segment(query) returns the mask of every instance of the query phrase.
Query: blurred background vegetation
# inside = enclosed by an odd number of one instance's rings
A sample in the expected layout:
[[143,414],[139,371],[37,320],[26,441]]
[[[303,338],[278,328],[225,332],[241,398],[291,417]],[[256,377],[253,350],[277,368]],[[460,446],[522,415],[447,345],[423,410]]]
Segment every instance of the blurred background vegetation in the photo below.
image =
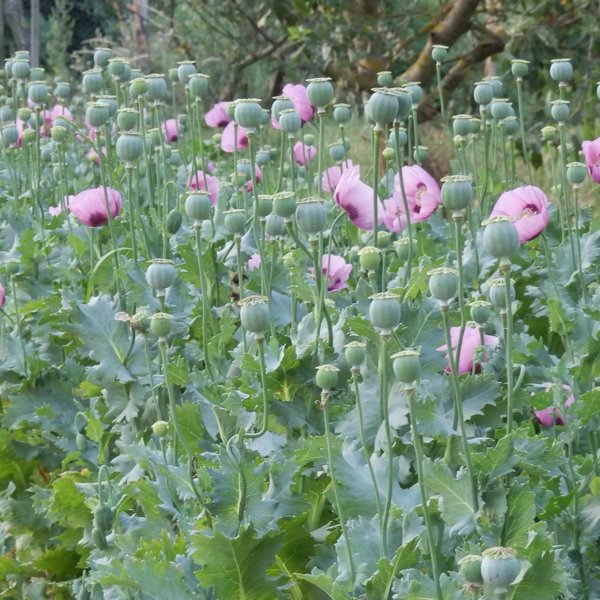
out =
[[[106,44],[144,70],[165,73],[180,60],[195,60],[200,71],[210,74],[214,100],[248,96],[266,98],[279,93],[284,82],[297,82],[312,76],[328,75],[336,81],[337,101],[360,102],[363,94],[376,84],[376,72],[389,69],[398,79],[421,80],[426,90],[434,90],[435,69],[429,55],[432,43],[452,46],[443,68],[450,114],[476,109],[466,104],[472,83],[485,75],[509,76],[511,57],[532,61],[526,85],[529,96],[528,127],[536,127],[546,118],[548,69],[551,58],[572,58],[576,73],[571,113],[581,116],[588,130],[595,119],[595,85],[600,72],[597,66],[600,43],[595,16],[600,8],[598,0],[322,0],[12,0],[1,0],[0,59],[23,47],[32,49],[32,63],[39,61],[51,75],[62,78],[90,68],[92,47]],[[434,92],[421,111],[424,120],[436,115],[437,106]]]

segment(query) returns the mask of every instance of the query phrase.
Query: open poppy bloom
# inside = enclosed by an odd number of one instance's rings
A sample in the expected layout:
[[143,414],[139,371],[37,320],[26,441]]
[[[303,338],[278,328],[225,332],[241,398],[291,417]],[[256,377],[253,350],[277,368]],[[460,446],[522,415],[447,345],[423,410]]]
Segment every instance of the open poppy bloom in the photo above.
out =
[[[473,372],[474,358],[477,349],[481,347],[481,338],[480,333],[477,327],[467,326],[464,332],[460,355],[457,362],[457,370],[459,375]],[[451,327],[450,333],[452,349],[455,354],[458,343],[461,327]],[[499,338],[491,335],[484,335],[484,345],[487,347],[494,347],[498,344]],[[437,348],[438,351],[445,351],[447,360],[449,360],[448,349],[446,344]],[[450,373],[450,365],[448,364],[445,369],[446,373]],[[487,361],[487,357],[484,353],[483,361]],[[475,368],[481,368],[476,363]]]
[[108,220],[106,208],[107,203],[111,219],[113,219],[120,213],[122,202],[120,193],[116,190],[107,187],[99,186],[99,187],[82,191],[74,196],[69,196],[67,200],[67,206],[70,212],[73,214],[84,224],[91,227],[98,227],[104,225]]
[[237,127],[237,137],[235,134],[235,124],[233,121],[228,123],[222,133],[221,144],[221,148],[224,152],[233,153],[236,147],[236,136],[237,138],[237,150],[242,150],[248,147],[248,139],[245,128],[239,125]]
[[[441,192],[438,183],[420,165],[403,166],[402,173],[409,214],[411,223],[427,220],[441,203]],[[383,217],[383,221],[388,230],[394,232],[402,232],[407,226],[407,221],[404,203],[398,173],[394,179],[394,192],[392,197],[384,201],[385,213]]]
[[[352,270],[352,265],[347,263],[343,257],[331,254],[323,254],[322,261],[322,275],[327,277],[327,288],[329,292],[338,291],[347,288],[347,281]],[[314,269],[310,269],[313,276],[314,276]]]
[[592,141],[586,141],[582,142],[582,151],[584,155],[586,164],[591,178],[597,183],[600,183],[600,137]]
[[224,127],[232,121],[228,114],[227,109],[229,102],[225,101],[217,102],[210,110],[208,110],[205,115],[205,121],[208,126],[214,128]]
[[[535,420],[542,426],[548,428],[557,425],[561,426],[565,424],[565,417],[559,408],[553,407],[549,407],[544,409],[534,411]],[[567,407],[571,406],[576,400],[571,392],[564,402],[564,406]],[[570,387],[567,385],[563,385],[563,388],[570,391]]]
[[330,167],[323,171],[321,178],[322,188],[324,192],[333,192],[337,186],[344,170],[353,166],[353,162],[349,159],[340,164]]
[[176,118],[170,118],[163,123],[161,127],[162,132],[167,142],[177,141],[179,135],[178,130],[178,126]]
[[[206,174],[206,186],[205,183],[205,178],[202,170],[198,170],[195,174],[191,174],[188,180],[188,189],[200,191],[208,191],[210,196],[211,202],[213,205],[217,203],[217,198],[219,179],[215,176]],[[207,169],[208,172],[211,169]]]
[[[286,84],[283,88],[282,95],[290,99],[303,124],[312,119],[314,115],[315,109],[309,102],[305,85],[300,84]],[[272,116],[271,120],[272,126],[276,129],[280,129],[280,125],[276,119]]]
[[[353,224],[359,228],[368,231],[373,229],[374,219],[373,194],[374,196],[373,188],[364,183],[360,179],[360,167],[357,165],[352,165],[343,171],[334,192],[334,200],[347,214]],[[383,208],[381,205],[378,214],[378,221],[381,222]]]
[[506,216],[511,218],[518,232],[520,244],[533,239],[544,231],[549,221],[548,202],[544,192],[536,186],[524,186],[502,193],[491,212],[491,216]]

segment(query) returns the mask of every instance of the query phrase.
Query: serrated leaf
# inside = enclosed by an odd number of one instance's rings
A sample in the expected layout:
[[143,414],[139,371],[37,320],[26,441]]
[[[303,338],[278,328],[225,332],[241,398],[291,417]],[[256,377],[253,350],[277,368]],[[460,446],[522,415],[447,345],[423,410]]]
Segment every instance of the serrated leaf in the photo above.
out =
[[500,387],[500,382],[491,373],[474,377],[469,377],[460,381],[460,386],[463,408],[464,418],[468,421],[472,416],[483,414],[483,409],[488,405],[494,404],[499,395]]
[[508,493],[507,500],[507,509],[505,519],[505,523],[503,545],[511,547],[524,546],[527,542],[529,532],[533,525],[536,513],[535,504],[535,497],[528,484],[515,482]]
[[530,600],[534,598],[537,600],[556,600],[565,591],[565,587],[561,583],[560,573],[561,569],[557,569],[557,565],[551,552],[545,552],[533,562],[521,580],[512,587],[508,594],[509,600]]
[[472,459],[475,469],[485,481],[491,482],[507,474],[512,472],[513,468],[519,461],[519,457],[513,453],[512,437],[504,437],[498,441],[496,445],[492,448],[487,448],[480,452],[472,453]]

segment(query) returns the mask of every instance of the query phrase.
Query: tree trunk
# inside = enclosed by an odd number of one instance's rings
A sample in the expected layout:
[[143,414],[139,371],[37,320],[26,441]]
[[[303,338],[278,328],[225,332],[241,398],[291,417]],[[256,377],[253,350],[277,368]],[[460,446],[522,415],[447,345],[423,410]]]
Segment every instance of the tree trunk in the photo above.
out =
[[30,11],[31,11],[30,20],[30,61],[32,67],[39,67],[40,51],[40,31],[39,27],[40,15],[40,0],[31,0]]
[[0,61],[3,65],[5,57],[4,46],[4,0],[0,0]]
[[22,0],[4,0],[4,12],[6,23],[12,34],[14,49],[29,49],[29,40],[28,29],[25,23],[24,12]]

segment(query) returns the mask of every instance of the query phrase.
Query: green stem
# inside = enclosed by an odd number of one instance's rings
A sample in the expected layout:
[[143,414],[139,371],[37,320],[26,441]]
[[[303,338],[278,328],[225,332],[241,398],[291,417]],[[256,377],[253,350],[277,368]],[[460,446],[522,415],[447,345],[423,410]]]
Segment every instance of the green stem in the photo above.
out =
[[204,363],[210,378],[214,380],[214,376],[209,355],[208,346],[208,328],[210,316],[209,307],[209,301],[207,289],[208,288],[202,263],[202,252],[200,227],[195,225],[194,228],[195,232],[197,260],[199,272],[199,279],[202,302],[202,345],[204,357]]
[[23,358],[24,373],[26,378],[28,375],[28,359],[23,330],[22,325],[22,321],[20,313],[15,280],[14,276],[10,275],[10,282],[12,291],[15,314],[15,319],[17,326],[17,332],[21,343]]
[[436,63],[436,72],[437,88],[440,105],[440,111],[442,119],[445,119],[445,110],[443,92],[442,85],[441,68],[441,64],[438,60]]
[[373,151],[373,244],[376,249],[378,246],[378,206],[379,202],[377,193],[378,189],[379,165],[379,150],[380,130],[376,125],[372,130],[373,144],[372,143]]
[[524,159],[528,172],[529,182],[532,184],[533,180],[530,161],[526,143],[525,129],[524,125],[523,104],[522,94],[523,80],[520,76],[516,78],[517,90],[517,103],[519,118],[520,132]]
[[263,406],[262,425],[260,431],[245,434],[245,437],[252,439],[258,438],[262,436],[267,432],[269,413],[269,407],[266,380],[266,368],[264,352],[264,338],[258,336],[256,339],[258,347],[260,370],[260,374],[262,393]]
[[378,366],[379,376],[379,394],[380,410],[383,417],[386,441],[387,463],[387,481],[386,498],[380,532],[384,552],[387,557],[388,553],[387,532],[392,500],[393,488],[393,477],[394,473],[393,466],[392,440],[389,416],[389,404],[387,380],[387,360],[386,347],[389,336],[381,334],[380,341]]
[[511,279],[510,275],[511,269],[511,262],[507,260],[501,262],[500,269],[503,273],[504,277],[505,295],[505,302],[506,306],[505,311],[506,326],[505,339],[506,362],[507,376],[507,419],[506,434],[511,435],[513,424],[513,395],[514,391],[512,357],[512,335],[513,323],[512,308]]
[[576,244],[577,256],[578,270],[584,301],[587,305],[587,291],[583,269],[581,250],[581,244],[579,234],[580,213],[579,194],[580,189],[578,184],[573,186],[574,198],[574,236]]
[[317,158],[318,162],[318,196],[322,198],[322,176],[321,178],[322,171],[324,147],[324,116],[326,110],[319,108],[317,112],[319,129],[318,150],[318,154]]
[[136,201],[133,194],[133,183],[132,179],[133,175],[133,170],[132,166],[126,166],[127,191],[129,207],[129,215],[130,233],[132,241],[133,259],[137,265],[138,257],[136,235],[135,231]]

